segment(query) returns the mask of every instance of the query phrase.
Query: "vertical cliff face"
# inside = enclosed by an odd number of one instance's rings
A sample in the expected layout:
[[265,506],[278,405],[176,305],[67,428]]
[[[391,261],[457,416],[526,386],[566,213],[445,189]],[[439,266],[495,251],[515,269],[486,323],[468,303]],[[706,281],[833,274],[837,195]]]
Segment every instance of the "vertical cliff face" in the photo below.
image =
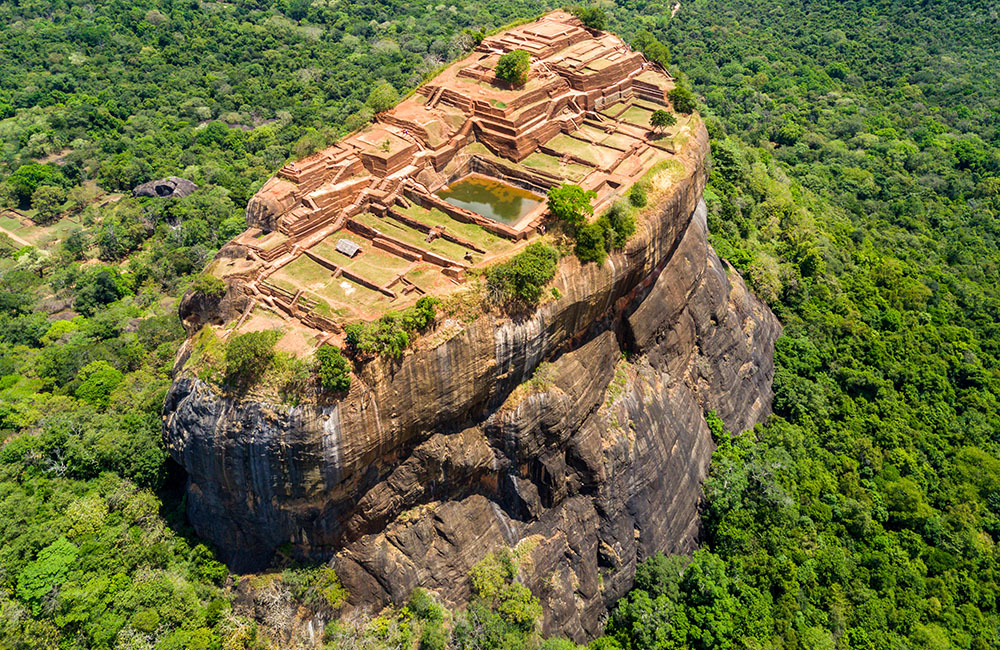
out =
[[700,128],[689,147],[688,176],[675,184],[627,247],[600,266],[562,259],[555,282],[561,297],[516,320],[485,314],[467,326],[445,321],[399,362],[373,361],[362,370],[347,396],[339,402],[292,407],[225,395],[191,376],[179,376],[168,396],[164,412],[168,447],[188,473],[189,516],[199,534],[211,540],[237,571],[263,567],[277,546],[289,542],[298,553],[332,560],[355,605],[404,600],[415,586],[425,586],[454,604],[468,597],[467,573],[473,564],[498,545],[525,545],[527,583],[544,602],[546,630],[579,638],[598,632],[603,609],[628,589],[638,560],[656,551],[685,551],[696,543],[700,489],[714,447],[703,414],[714,408],[733,431],[748,429],[769,413],[773,344],[781,329],[774,316],[745,287],[739,276],[708,247],[702,195],[707,136]]

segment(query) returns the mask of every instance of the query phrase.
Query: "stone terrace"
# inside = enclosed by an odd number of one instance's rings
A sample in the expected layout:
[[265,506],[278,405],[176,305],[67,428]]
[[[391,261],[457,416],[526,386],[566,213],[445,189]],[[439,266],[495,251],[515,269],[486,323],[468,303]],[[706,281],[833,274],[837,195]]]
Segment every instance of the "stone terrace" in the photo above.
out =
[[[218,259],[211,271],[230,281],[239,281],[252,300],[236,326],[257,322],[262,309],[311,329],[317,342],[337,337],[344,321],[377,318],[384,310],[405,306],[426,293],[445,293],[462,281],[466,270],[512,254],[537,233],[546,215],[543,205],[512,227],[448,203],[435,194],[443,187],[474,172],[541,194],[562,182],[575,182],[598,193],[598,210],[611,203],[656,163],[670,158],[682,144],[682,137],[651,139],[649,117],[655,109],[670,106],[666,94],[674,85],[669,75],[611,34],[590,31],[568,13],[556,12],[486,39],[469,56],[446,69],[389,112],[378,115],[376,123],[311,156],[285,165],[250,201],[247,208],[248,229],[228,248],[246,255]],[[511,89],[495,79],[493,71],[499,56],[518,48],[533,55],[528,83]],[[360,250],[350,258],[340,250],[355,250],[340,240],[352,241]],[[681,115],[675,134],[685,131],[685,119]]]

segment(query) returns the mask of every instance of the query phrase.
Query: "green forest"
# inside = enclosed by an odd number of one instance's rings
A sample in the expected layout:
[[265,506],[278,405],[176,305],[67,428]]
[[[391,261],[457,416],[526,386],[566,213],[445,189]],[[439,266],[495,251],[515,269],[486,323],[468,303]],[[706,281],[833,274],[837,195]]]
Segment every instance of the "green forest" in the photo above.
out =
[[[605,26],[665,65],[693,91],[712,138],[712,173],[706,194],[712,243],[777,314],[786,329],[777,346],[774,418],[736,438],[708,413],[718,447],[705,485],[704,544],[692,557],[652,557],[639,568],[634,589],[615,606],[592,650],[996,648],[1000,645],[1000,186],[1000,23],[996,6],[979,0],[892,1],[706,0],[653,2],[601,2]],[[317,150],[370,119],[372,87],[404,95],[491,30],[559,5],[515,0],[451,3],[334,0],[138,1],[25,0],[0,3],[0,504],[0,648],[296,648],[281,616],[250,616],[225,567],[184,523],[183,478],[162,445],[160,411],[183,330],[176,315],[178,301],[221,245],[244,228],[245,202],[285,161]],[[487,557],[471,575],[475,597],[465,611],[446,611],[418,589],[406,607],[326,626],[327,648],[574,649],[568,640],[539,638],[539,603],[516,579],[518,557],[501,554]],[[303,606],[333,615],[344,596],[331,570],[287,563],[251,580],[279,614]],[[185,199],[132,198],[131,187],[169,174],[192,179],[200,188]]]

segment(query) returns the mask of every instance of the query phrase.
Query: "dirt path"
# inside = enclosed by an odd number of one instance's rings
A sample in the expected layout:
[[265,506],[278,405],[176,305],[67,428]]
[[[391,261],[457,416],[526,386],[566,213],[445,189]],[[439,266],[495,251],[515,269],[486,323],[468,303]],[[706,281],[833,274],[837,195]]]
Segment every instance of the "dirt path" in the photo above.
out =
[[0,232],[8,236],[15,241],[23,246],[33,246],[35,245],[12,232],[0,226]]
[[671,18],[675,17],[679,11],[681,7],[681,3],[677,1],[672,8]]

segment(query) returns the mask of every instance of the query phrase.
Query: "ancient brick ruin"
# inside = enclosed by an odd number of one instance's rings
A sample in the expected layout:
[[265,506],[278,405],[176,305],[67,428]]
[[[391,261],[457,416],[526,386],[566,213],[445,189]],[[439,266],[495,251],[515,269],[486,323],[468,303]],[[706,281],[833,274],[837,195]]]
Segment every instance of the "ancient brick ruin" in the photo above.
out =
[[[671,137],[652,137],[648,118],[655,109],[669,108],[670,75],[611,34],[589,30],[568,13],[558,12],[486,39],[467,57],[449,67],[389,112],[378,115],[375,123],[320,152],[284,166],[248,203],[247,230],[227,249],[238,252],[217,260],[210,271],[230,281],[239,281],[251,300],[236,328],[253,317],[257,307],[292,320],[328,339],[340,331],[343,321],[374,318],[387,309],[405,306],[426,293],[442,293],[462,282],[466,269],[506,258],[538,234],[546,215],[543,203],[515,223],[505,224],[443,200],[437,193],[450,184],[475,173],[533,192],[541,201],[546,189],[568,181],[597,191],[597,211],[610,204],[656,164],[671,159],[684,145],[685,120],[682,115]],[[511,89],[493,77],[499,55],[517,49],[528,50],[532,63],[525,86]],[[344,239],[360,248],[354,256],[345,255],[337,246]]]

